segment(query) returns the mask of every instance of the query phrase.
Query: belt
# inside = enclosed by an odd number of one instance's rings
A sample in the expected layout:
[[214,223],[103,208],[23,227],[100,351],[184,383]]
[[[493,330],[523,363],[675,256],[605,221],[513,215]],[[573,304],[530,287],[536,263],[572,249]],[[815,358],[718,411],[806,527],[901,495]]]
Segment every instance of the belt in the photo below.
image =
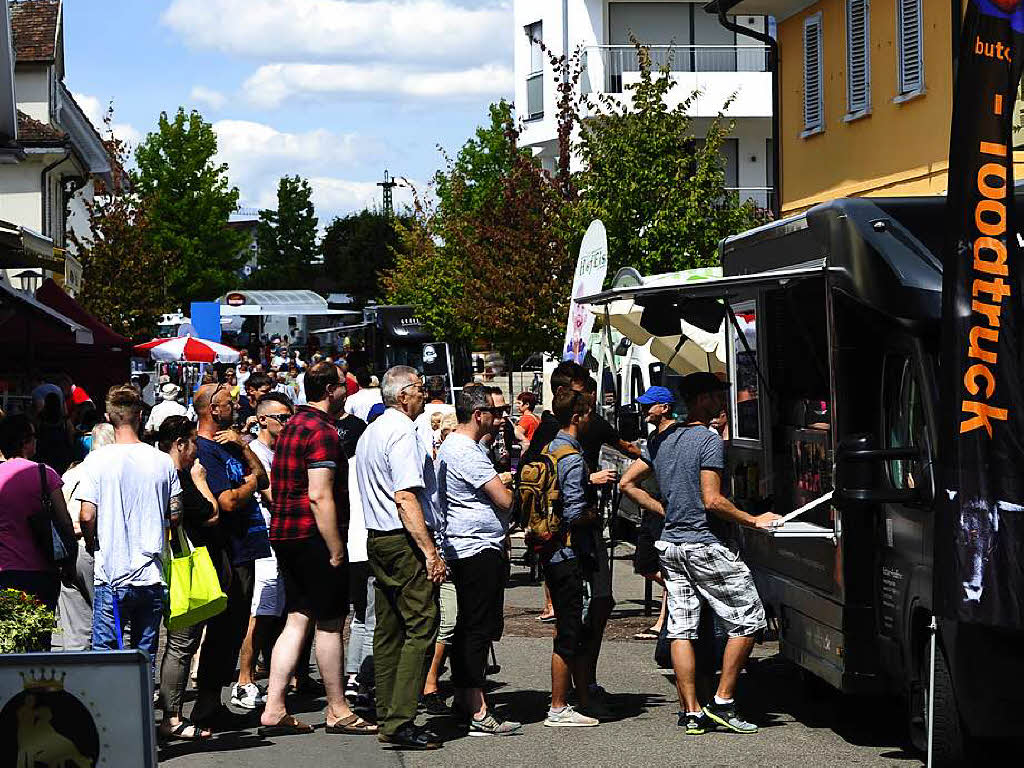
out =
[[383,531],[368,529],[367,532],[367,536],[372,539],[376,538],[399,535],[407,533],[405,527]]

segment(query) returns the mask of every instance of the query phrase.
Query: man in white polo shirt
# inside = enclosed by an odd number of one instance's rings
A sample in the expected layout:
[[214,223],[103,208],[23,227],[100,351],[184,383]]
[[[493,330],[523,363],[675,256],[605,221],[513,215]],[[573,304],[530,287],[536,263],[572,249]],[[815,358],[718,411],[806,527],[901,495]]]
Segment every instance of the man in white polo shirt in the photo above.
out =
[[375,579],[377,622],[374,637],[376,699],[380,741],[409,749],[435,749],[441,745],[436,736],[414,725],[419,697],[426,677],[426,654],[432,648],[438,625],[436,586],[445,579],[446,565],[435,545],[430,509],[434,480],[431,460],[417,435],[413,421],[423,410],[425,391],[422,380],[414,368],[396,365],[385,374],[381,390],[386,411],[369,425],[357,444],[355,465],[367,532],[368,557]]

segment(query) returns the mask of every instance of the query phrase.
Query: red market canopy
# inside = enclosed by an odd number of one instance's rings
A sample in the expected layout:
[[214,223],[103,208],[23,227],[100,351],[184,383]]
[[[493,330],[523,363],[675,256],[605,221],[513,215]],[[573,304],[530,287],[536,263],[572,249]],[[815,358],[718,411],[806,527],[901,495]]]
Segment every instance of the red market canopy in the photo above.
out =
[[149,354],[153,359],[161,362],[234,363],[240,359],[240,352],[223,344],[190,336],[156,340],[134,346],[134,352],[141,354]]
[[36,300],[88,328],[92,331],[94,344],[99,346],[116,347],[127,349],[131,344],[130,340],[114,331],[87,311],[49,277],[35,293]]

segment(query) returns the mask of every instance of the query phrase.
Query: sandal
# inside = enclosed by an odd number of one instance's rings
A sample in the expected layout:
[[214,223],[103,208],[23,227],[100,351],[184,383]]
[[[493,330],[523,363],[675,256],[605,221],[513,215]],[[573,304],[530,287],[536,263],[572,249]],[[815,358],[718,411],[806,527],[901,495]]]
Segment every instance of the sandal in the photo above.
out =
[[[172,727],[168,731],[162,724],[158,731],[160,738],[169,741],[177,740],[186,741],[199,741],[208,739],[212,737],[212,732],[193,723],[190,720],[182,718],[178,725]],[[190,734],[186,732],[191,728],[192,729]]]
[[279,720],[277,724],[269,726],[262,725],[257,729],[257,733],[261,736],[278,736],[308,734],[314,731],[313,727],[297,719],[290,714],[286,714]]
[[555,622],[556,618],[555,614],[546,615],[542,614],[536,617],[538,620],[544,623],[550,623]]
[[333,725],[325,723],[325,732],[329,734],[360,735],[376,734],[378,730],[378,726],[365,720],[354,713],[348,717],[337,721]]

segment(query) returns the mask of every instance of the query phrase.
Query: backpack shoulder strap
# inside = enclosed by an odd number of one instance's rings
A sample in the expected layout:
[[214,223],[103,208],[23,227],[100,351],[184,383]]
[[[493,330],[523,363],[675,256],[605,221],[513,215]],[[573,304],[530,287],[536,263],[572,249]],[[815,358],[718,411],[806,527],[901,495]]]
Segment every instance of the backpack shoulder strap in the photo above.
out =
[[579,450],[570,445],[567,444],[552,450],[547,446],[542,453],[551,458],[556,465],[567,456],[575,454],[580,454]]

